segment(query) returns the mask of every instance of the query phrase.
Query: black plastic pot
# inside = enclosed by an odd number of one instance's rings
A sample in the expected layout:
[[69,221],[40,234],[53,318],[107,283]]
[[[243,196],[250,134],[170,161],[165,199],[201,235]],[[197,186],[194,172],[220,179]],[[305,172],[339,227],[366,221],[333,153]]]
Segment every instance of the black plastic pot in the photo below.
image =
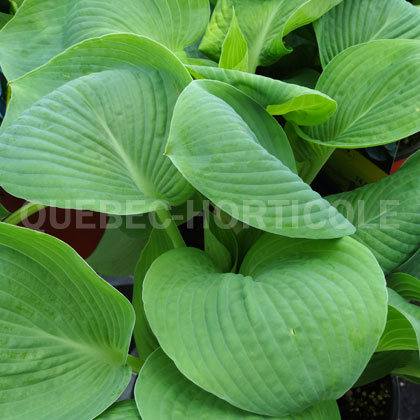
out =
[[342,420],[399,420],[399,414],[400,400],[399,383],[398,378],[389,376],[362,387],[354,388],[347,393],[339,400],[339,404]]

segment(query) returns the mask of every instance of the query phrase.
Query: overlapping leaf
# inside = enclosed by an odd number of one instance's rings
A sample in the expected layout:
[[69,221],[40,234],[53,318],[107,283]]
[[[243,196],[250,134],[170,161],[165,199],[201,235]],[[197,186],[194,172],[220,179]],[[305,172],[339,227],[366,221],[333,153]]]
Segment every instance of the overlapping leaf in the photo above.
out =
[[305,128],[297,131],[304,139],[328,146],[348,148],[367,147],[389,143],[403,138],[420,131],[420,106],[418,100],[420,93],[420,85],[416,82],[420,77],[420,40],[402,40],[398,39],[374,41],[349,48],[333,59],[328,65],[318,81],[316,89],[334,98],[338,104],[337,112],[325,123],[314,127]]
[[416,152],[402,167],[398,172],[375,183],[367,185],[352,191],[330,196],[326,199],[341,211],[353,222],[357,229],[353,237],[371,249],[386,274],[394,270],[411,257],[420,247],[420,152]]
[[341,237],[355,232],[353,226],[329,205],[295,174],[296,169],[293,154],[285,134],[281,127],[269,114],[250,98],[231,86],[217,81],[199,80],[190,84],[181,95],[176,105],[166,152],[174,164],[194,187],[211,200],[221,209],[235,218],[259,229],[292,237],[322,238]]
[[245,93],[265,108],[271,115],[281,115],[286,119],[294,122],[300,125],[314,125],[324,123],[335,111],[337,106],[336,102],[326,95],[320,92],[300,86],[261,76],[232,70],[227,70],[214,67],[209,67],[189,65],[188,67],[192,75],[196,78],[203,78],[221,81],[230,84]]
[[191,80],[188,73],[176,57],[162,46],[147,38],[124,34],[117,34],[89,40],[73,47],[44,66],[12,83],[13,97],[0,135],[0,178],[5,189],[14,195],[43,204],[59,207],[94,210],[114,214],[138,214],[171,205],[181,204],[192,195],[193,189],[163,154],[174,106],[180,92]]
[[146,245],[141,254],[136,268],[133,295],[133,304],[136,314],[136,322],[134,330],[134,336],[138,353],[141,360],[145,361],[151,353],[159,347],[159,345],[153,333],[150,328],[148,321],[146,317],[143,305],[143,283],[147,272],[155,259],[167,251],[173,249],[173,245],[167,233],[161,229],[154,229]]
[[372,1],[368,0],[345,0],[324,15],[314,24],[320,51],[321,61],[324,67],[337,55],[348,47],[374,40],[383,39],[420,39],[420,9],[414,6],[405,0]]
[[127,400],[117,403],[112,406],[98,417],[94,420],[141,420],[136,404],[134,400]]
[[249,251],[238,274],[222,274],[207,254],[197,249],[185,248],[169,251],[155,261],[146,275],[143,297],[147,318],[161,346],[185,376],[204,389],[240,408],[263,415],[286,416],[324,401],[335,400],[353,385],[362,372],[376,347],[385,325],[387,309],[387,296],[383,274],[372,254],[362,245],[350,238],[326,241],[312,241],[265,234]]
[[[168,419],[177,420],[255,420],[268,418],[243,411],[206,392],[191,382],[180,373],[172,361],[166,356],[162,350],[158,349],[152,354],[143,367],[135,390],[136,400],[144,420]],[[275,420],[339,420],[340,417],[336,402],[327,402],[311,408],[300,414],[284,417],[269,417]]]
[[205,30],[209,16],[209,4],[207,0],[119,0],[59,0],[26,0],[12,21],[0,34],[0,62],[9,81],[13,80],[41,65],[71,46],[87,39],[113,33],[131,33],[146,36],[155,40],[176,52],[198,40]]
[[44,234],[5,224],[0,224],[0,326],[2,351],[0,355],[0,411],[3,418],[12,418],[18,420],[30,420],[44,418],[66,420],[91,420],[114,402],[123,391],[131,378],[131,370],[126,364],[127,354],[134,322],[134,312],[128,301],[114,289],[96,275],[72,249],[60,241]]
[[250,0],[221,0],[217,3],[205,35],[199,48],[214,60],[218,61],[225,38],[229,30],[234,8],[238,19],[239,26],[248,45],[249,71],[253,73],[258,65],[269,65],[291,51],[284,43],[283,37],[295,29],[312,22],[317,19],[343,0],[262,0],[258,1]]

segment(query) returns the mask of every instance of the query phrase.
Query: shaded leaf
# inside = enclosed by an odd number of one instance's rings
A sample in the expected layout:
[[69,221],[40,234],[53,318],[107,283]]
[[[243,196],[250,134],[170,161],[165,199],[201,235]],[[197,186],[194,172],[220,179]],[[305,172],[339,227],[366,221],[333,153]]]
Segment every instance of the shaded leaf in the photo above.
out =
[[258,65],[270,65],[292,50],[283,43],[283,37],[298,27],[311,23],[343,0],[258,0],[219,0],[217,3],[204,37],[199,48],[213,60],[218,61],[222,48],[223,43],[229,30],[233,15],[233,6],[237,15],[239,26],[248,45],[249,63],[249,71],[254,73]]
[[175,249],[164,254],[155,261],[146,275],[143,296],[147,318],[161,346],[185,376],[204,389],[240,408],[264,415],[283,416],[298,412],[323,401],[335,400],[346,392],[361,374],[376,348],[385,324],[387,308],[387,295],[383,273],[371,253],[362,245],[350,238],[316,241],[287,238],[266,233],[248,252],[238,274],[222,274],[207,254],[194,248]]
[[136,404],[134,400],[127,400],[116,403],[98,417],[97,416],[96,420],[141,420]]
[[0,410],[3,418],[26,420],[45,418],[65,420],[89,420],[97,416],[116,400],[123,391],[131,378],[131,370],[126,364],[127,355],[134,323],[134,312],[128,301],[113,288],[95,274],[73,249],[57,239],[38,232],[6,224],[0,224],[0,313],[0,323],[2,351],[0,355]]
[[145,247],[142,252],[137,265],[135,275],[133,295],[133,304],[136,314],[136,323],[134,329],[134,336],[138,353],[141,360],[145,361],[150,354],[159,347],[159,345],[150,327],[144,311],[143,300],[143,283],[147,272],[154,261],[161,255],[167,251],[173,249],[173,244],[166,232],[160,229],[154,229]]

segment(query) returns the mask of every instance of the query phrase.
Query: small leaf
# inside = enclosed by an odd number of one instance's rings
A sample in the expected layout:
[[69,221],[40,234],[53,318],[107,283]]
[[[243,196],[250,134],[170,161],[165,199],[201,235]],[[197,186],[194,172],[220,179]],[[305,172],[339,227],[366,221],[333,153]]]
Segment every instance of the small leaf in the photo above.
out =
[[248,47],[245,39],[240,29],[234,10],[229,30],[223,43],[221,55],[219,64],[220,68],[239,70],[244,72],[248,72]]
[[349,192],[328,196],[327,200],[347,216],[358,229],[353,237],[368,247],[374,254],[386,274],[393,271],[412,256],[420,248],[420,151],[409,158],[399,171],[392,175],[372,184],[367,185]]
[[183,203],[192,195],[193,189],[164,155],[172,112],[180,92],[191,80],[187,71],[178,59],[164,47],[148,38],[125,34],[116,34],[88,40],[69,49],[45,65],[12,83],[13,97],[0,134],[0,177],[4,189],[16,196],[35,202],[56,207],[93,210],[106,213],[123,215],[143,213]]
[[[177,420],[251,420],[266,419],[266,416],[259,416],[239,409],[203,390],[183,376],[177,369],[175,365],[165,354],[162,350],[158,348],[146,362],[140,374],[135,390],[135,397],[140,411],[144,420],[168,419]],[[336,401],[321,404],[296,415],[284,417],[269,417],[275,420],[339,420],[340,417]]]
[[0,202],[0,221],[4,220],[10,213]]
[[0,410],[3,418],[30,420],[41,418],[69,420],[89,420],[96,417],[115,401],[123,391],[131,378],[131,371],[126,362],[134,321],[134,311],[128,301],[113,288],[95,274],[73,249],[55,238],[38,232],[6,224],[0,224],[0,330],[2,351],[0,355]]
[[212,258],[221,271],[227,272],[230,271],[235,271],[238,260],[238,242],[232,230],[230,229],[217,219],[215,215],[207,209],[205,212],[205,227],[204,232],[205,250]]
[[220,69],[213,67],[206,67],[189,65],[188,68],[193,76],[197,79],[203,78],[221,81],[231,85],[242,91],[256,101],[272,115],[281,115],[286,119],[294,122],[300,125],[315,125],[325,122],[335,111],[337,106],[336,102],[326,95],[320,92],[300,86],[287,83],[262,76],[231,70]]
[[88,0],[26,0],[11,22],[0,34],[0,61],[8,80],[14,80],[47,62],[70,47],[87,39],[114,33],[129,33],[146,36],[164,45],[176,53],[199,39],[205,30],[209,17],[210,8],[208,0],[108,0],[104,1]]
[[94,420],[141,420],[136,404],[134,400],[126,400],[114,404],[107,410]]
[[334,58],[325,69],[315,88],[333,98],[339,103],[336,113],[323,124],[313,127],[297,129],[299,135],[306,140],[330,147],[353,148],[369,147],[394,142],[420,131],[420,84],[416,82],[420,77],[420,40],[380,40],[350,47]]
[[327,13],[314,23],[320,51],[321,61],[324,67],[337,55],[342,51],[352,46],[374,40],[389,39],[420,39],[420,9],[414,6],[405,0],[389,0],[381,2],[373,2],[369,0],[345,0]]
[[266,233],[255,244],[247,254],[238,274],[222,273],[207,254],[195,248],[183,248],[172,250],[160,256],[148,270],[144,284],[143,297],[147,319],[161,346],[185,376],[205,390],[242,409],[263,415],[286,416],[322,402],[337,399],[349,389],[361,374],[376,348],[385,325],[387,309],[387,295],[383,273],[372,254],[362,245],[350,238],[335,240],[318,240],[292,239]]
[[213,60],[218,61],[221,53],[223,44],[230,27],[233,16],[233,7],[235,11],[239,26],[248,45],[249,63],[249,72],[254,73],[258,65],[270,65],[286,54],[290,53],[291,49],[284,44],[283,37],[299,27],[313,22],[343,0],[219,0],[217,3],[204,37],[200,45],[200,49]]
[[143,283],[147,272],[154,261],[161,255],[167,251],[173,249],[173,244],[165,230],[159,229],[154,229],[151,234],[149,239],[145,247],[142,252],[136,268],[133,295],[133,304],[136,314],[136,323],[134,329],[134,336],[139,357],[144,362],[150,354],[160,346],[151,330],[144,311],[143,302]]
[[354,232],[354,227],[297,176],[293,154],[285,134],[281,127],[269,114],[250,98],[238,90],[224,83],[206,80],[199,80],[191,83],[182,93],[175,107],[166,153],[178,169],[194,187],[232,217],[262,230],[293,237],[322,238],[341,237]]

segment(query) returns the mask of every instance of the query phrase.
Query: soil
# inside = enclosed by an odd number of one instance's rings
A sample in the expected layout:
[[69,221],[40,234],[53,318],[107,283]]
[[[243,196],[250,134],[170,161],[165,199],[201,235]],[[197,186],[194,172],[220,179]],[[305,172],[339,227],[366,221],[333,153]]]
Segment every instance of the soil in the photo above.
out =
[[369,420],[373,419],[382,420],[395,420],[392,416],[393,410],[393,383],[392,378],[388,376],[378,381],[362,387],[350,389],[338,402],[342,418],[342,420]]

